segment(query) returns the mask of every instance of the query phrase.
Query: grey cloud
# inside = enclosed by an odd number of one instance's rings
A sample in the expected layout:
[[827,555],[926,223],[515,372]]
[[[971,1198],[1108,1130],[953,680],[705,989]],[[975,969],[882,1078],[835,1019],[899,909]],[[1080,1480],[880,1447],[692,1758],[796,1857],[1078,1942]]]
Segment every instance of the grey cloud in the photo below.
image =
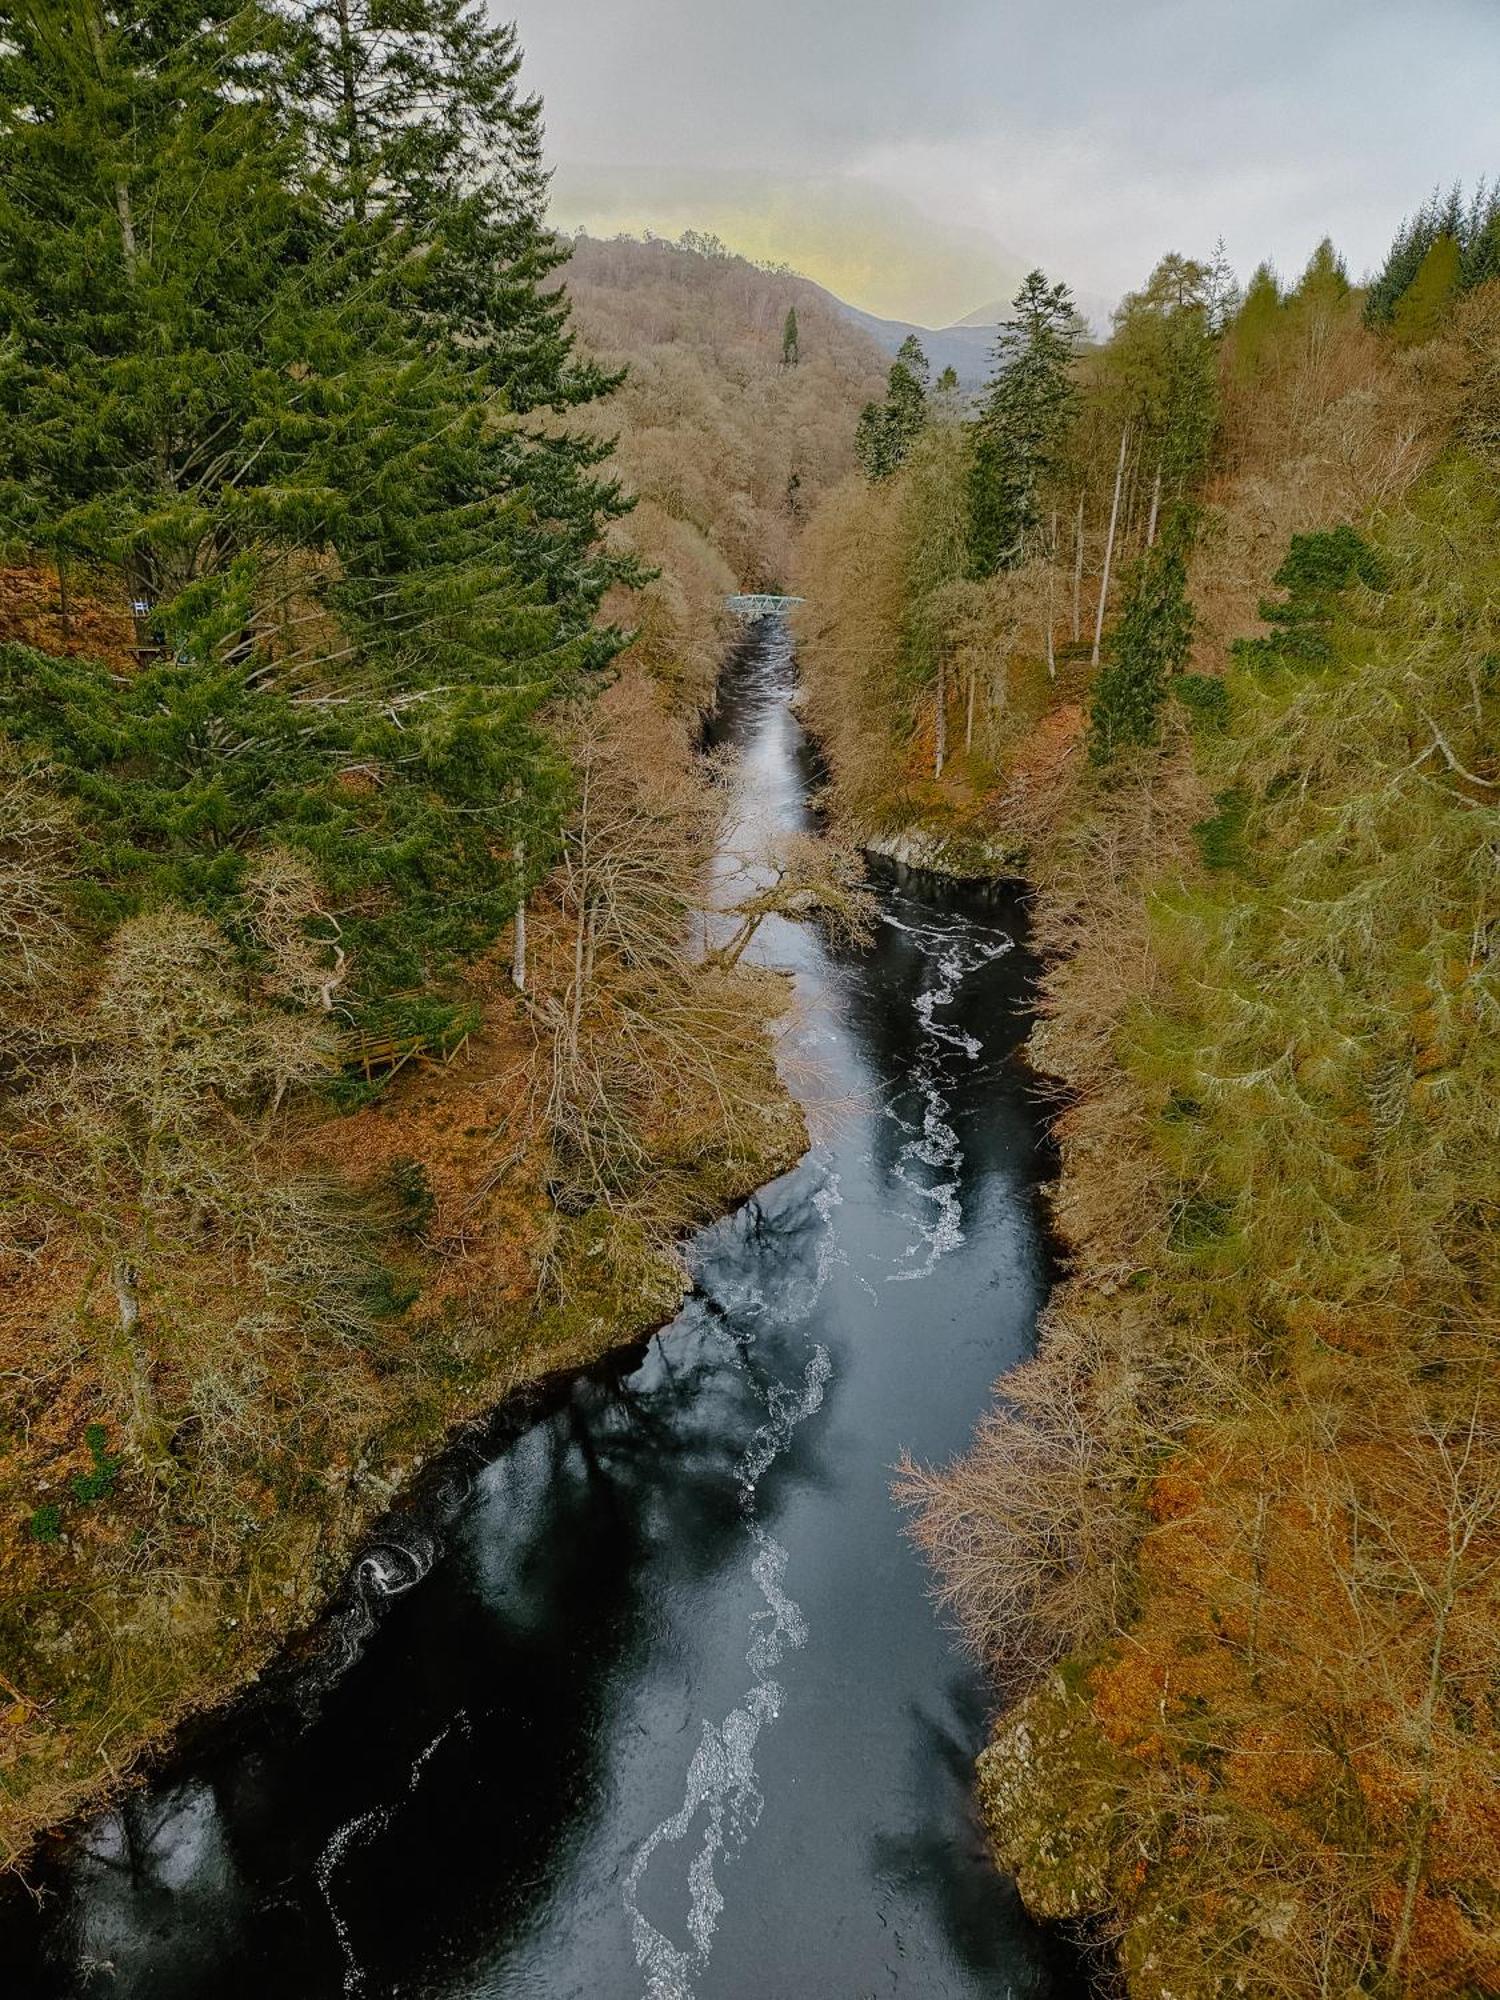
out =
[[1084,289],[1114,290],[1143,273],[1167,239],[1202,248],[1223,231],[1237,262],[1300,262],[1319,233],[1330,230],[1357,270],[1377,260],[1397,220],[1435,183],[1500,171],[1500,7],[1491,0],[926,0],[519,0],[530,81],[546,94],[553,155],[566,166],[651,168],[672,177],[687,200],[700,170],[884,187],[915,202],[933,228],[980,229],[1024,258],[1064,256]]

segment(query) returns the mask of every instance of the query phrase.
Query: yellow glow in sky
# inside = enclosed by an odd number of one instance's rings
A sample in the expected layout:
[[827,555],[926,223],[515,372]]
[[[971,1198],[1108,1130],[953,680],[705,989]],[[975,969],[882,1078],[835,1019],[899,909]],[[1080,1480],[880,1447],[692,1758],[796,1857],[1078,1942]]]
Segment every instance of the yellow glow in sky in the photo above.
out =
[[854,181],[778,182],[725,173],[698,175],[688,187],[666,173],[562,166],[553,180],[552,219],[564,231],[581,226],[593,235],[656,233],[673,239],[689,228],[716,233],[733,249],[757,261],[785,262],[853,305],[884,317],[942,327],[1011,294],[1021,273],[1016,261],[996,252],[979,233],[933,226],[889,196]]

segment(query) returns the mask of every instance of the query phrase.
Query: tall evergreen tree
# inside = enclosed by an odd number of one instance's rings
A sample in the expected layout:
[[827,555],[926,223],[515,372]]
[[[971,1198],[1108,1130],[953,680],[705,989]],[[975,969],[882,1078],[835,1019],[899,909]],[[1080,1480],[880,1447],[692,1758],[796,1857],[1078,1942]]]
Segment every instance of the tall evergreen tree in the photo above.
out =
[[1161,707],[1173,675],[1185,669],[1191,654],[1195,617],[1187,596],[1186,555],[1193,529],[1189,510],[1175,507],[1159,541],[1137,561],[1126,609],[1116,633],[1113,657],[1095,679],[1090,711],[1089,752],[1095,764],[1108,764],[1121,750],[1149,745],[1157,740]]
[[1216,242],[1212,261],[1208,267],[1205,288],[1205,307],[1209,330],[1216,338],[1226,333],[1240,311],[1244,298],[1228,256],[1225,242],[1221,236]]
[[212,0],[198,7],[162,0],[131,9],[102,0],[67,6],[38,2],[15,10],[0,40],[0,537],[116,568],[137,611],[144,645],[161,639],[156,620],[192,587],[232,571],[254,537],[247,522],[269,490],[265,440],[295,417],[300,388],[274,365],[272,342],[319,251],[320,218],[299,179],[302,133],[291,99],[296,57],[282,22],[255,0]]
[[1500,188],[1482,181],[1477,186],[1466,217],[1462,241],[1461,286],[1466,291],[1500,277]]
[[1184,496],[1206,463],[1217,421],[1217,352],[1210,319],[1210,285],[1207,267],[1173,252],[1161,260],[1140,292],[1129,294],[1115,313],[1115,337],[1106,353],[1106,365],[1116,381],[1125,417],[1160,499],[1170,505]]
[[902,343],[889,373],[885,404],[867,403],[856,424],[855,452],[867,477],[874,481],[891,476],[906,461],[927,420],[927,392],[931,366],[917,338],[910,334]]
[[1462,268],[1462,250],[1457,238],[1444,232],[1431,243],[1409,284],[1396,302],[1389,324],[1392,336],[1403,346],[1417,346],[1434,338],[1441,330],[1451,300],[1460,287]]
[[1065,283],[1050,284],[1040,269],[1031,272],[1013,300],[1013,317],[1000,325],[995,348],[995,369],[975,432],[969,479],[970,559],[975,575],[987,575],[1023,562],[1042,521],[1041,492],[1057,465],[1076,397],[1072,376],[1077,320],[1073,299]]
[[1455,187],[1445,195],[1435,189],[1416,214],[1403,220],[1384,264],[1366,293],[1365,322],[1372,326],[1389,326],[1400,300],[1410,286],[1428,255],[1440,238],[1449,237],[1462,246],[1466,233],[1464,212],[1459,188]]
[[[77,6],[32,0],[0,39],[0,533],[114,566],[142,612],[142,660],[151,676],[124,687],[99,670],[66,697],[71,722],[12,694],[9,721],[76,769],[135,896],[162,885],[230,921],[248,855],[267,837],[303,848],[360,909],[417,921],[365,924],[363,998],[429,985],[494,932],[513,902],[516,874],[496,857],[522,841],[532,866],[544,865],[560,805],[555,769],[531,723],[542,702],[615,651],[620,636],[595,624],[603,591],[628,571],[600,545],[619,492],[594,471],[605,448],[525,416],[568,407],[606,382],[573,362],[562,296],[545,282],[558,257],[541,221],[537,111],[515,95],[514,46],[473,8],[409,0],[340,75],[338,130],[325,97],[329,42],[308,38],[301,8],[252,0],[88,0]],[[274,769],[301,774],[293,805],[266,779]],[[165,803],[193,773],[193,809]],[[415,92],[401,113],[397,73]],[[117,794],[128,769],[136,803]]]
[[[520,53],[513,27],[493,24],[479,0],[313,0],[279,0],[310,21],[315,43],[312,102],[326,179],[351,271],[381,276],[433,355],[443,355],[487,392],[500,423],[489,456],[491,474],[527,499],[517,508],[510,557],[517,577],[538,584],[573,636],[589,631],[605,588],[627,572],[599,551],[599,528],[624,506],[617,483],[596,476],[610,443],[516,420],[536,411],[562,412],[605,394],[618,380],[576,356],[565,291],[550,282],[569,252],[547,225],[540,102],[519,90]],[[616,642],[605,634],[594,656],[606,658]]]
[[795,306],[788,307],[783,329],[782,348],[782,367],[787,368],[797,366],[800,361],[799,330]]

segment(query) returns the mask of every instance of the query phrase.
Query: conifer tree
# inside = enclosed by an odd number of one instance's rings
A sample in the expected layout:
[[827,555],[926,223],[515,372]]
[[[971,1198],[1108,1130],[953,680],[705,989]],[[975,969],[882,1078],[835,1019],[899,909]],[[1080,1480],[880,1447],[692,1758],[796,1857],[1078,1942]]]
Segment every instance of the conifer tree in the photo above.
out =
[[1461,288],[1466,291],[1500,277],[1500,189],[1481,181],[1476,190],[1466,217],[1462,241]]
[[1205,307],[1209,331],[1217,338],[1226,333],[1240,311],[1244,298],[1229,260],[1225,241],[1221,237],[1216,241],[1213,259],[1208,267],[1205,295]]
[[1416,277],[1426,257],[1441,237],[1448,236],[1461,245],[1465,237],[1465,218],[1459,190],[1456,186],[1445,197],[1436,189],[1415,215],[1402,221],[1384,265],[1367,292],[1365,308],[1366,323],[1372,326],[1389,326],[1399,302]]
[[1192,519],[1187,508],[1174,508],[1161,539],[1137,561],[1125,613],[1116,632],[1114,655],[1095,680],[1090,712],[1089,752],[1095,764],[1106,764],[1123,749],[1147,746],[1157,739],[1160,712],[1172,676],[1185,668],[1191,654],[1195,618],[1187,596],[1186,553],[1191,541]]
[[[480,0],[406,0],[395,10],[384,0],[318,0],[307,10],[315,39],[313,103],[320,151],[350,270],[383,284],[433,356],[443,356],[489,395],[496,413],[562,412],[603,395],[619,380],[576,357],[565,291],[549,283],[569,253],[547,225],[540,102],[521,94],[515,29],[491,22]],[[499,425],[489,453],[489,474],[521,498],[509,558],[517,581],[538,584],[574,637],[590,628],[604,589],[630,572],[598,552],[601,526],[624,509],[617,483],[596,476],[610,443],[545,426]],[[617,643],[606,634],[594,651],[601,662]]]
[[298,385],[271,362],[270,341],[317,250],[319,218],[297,180],[302,136],[291,101],[296,56],[282,22],[255,0],[216,0],[194,9],[164,1],[128,10],[108,0],[85,0],[76,6],[17,9],[0,43],[0,536],[116,568],[137,611],[142,645],[161,643],[159,619],[190,587],[229,573],[247,552],[246,520],[267,488],[266,440],[294,416]]
[[795,306],[790,306],[784,323],[782,343],[782,367],[787,368],[798,366],[800,360],[799,335],[797,316]]
[[904,464],[927,421],[927,389],[931,366],[915,335],[909,335],[902,343],[888,377],[885,404],[868,403],[862,411],[856,428],[855,451],[862,468],[871,481],[888,477]]
[[[308,40],[300,9],[245,0],[152,0],[137,9],[91,0],[77,8],[26,8],[0,42],[0,522],[7,539],[114,566],[141,613],[141,675],[127,685],[85,668],[63,716],[26,699],[35,662],[16,668],[7,720],[76,770],[126,871],[125,906],[164,887],[233,924],[248,854],[272,834],[307,854],[376,920],[363,943],[366,998],[422,988],[495,934],[520,887],[495,854],[523,843],[533,868],[545,866],[562,794],[531,720],[548,697],[612,655],[621,636],[595,623],[604,590],[631,571],[601,546],[601,527],[624,503],[594,469],[606,447],[526,420],[527,410],[567,408],[605,381],[572,361],[564,298],[545,284],[558,256],[541,223],[537,111],[515,97],[514,44],[459,2],[413,0],[379,32],[368,16],[360,64],[345,68],[353,115],[337,130],[322,97],[330,44]],[[191,772],[192,812],[164,803]],[[374,779],[350,792],[339,777],[351,765]]]
[[1106,353],[1106,365],[1115,380],[1123,411],[1152,482],[1156,502],[1171,505],[1184,497],[1206,462],[1217,420],[1217,352],[1209,316],[1209,274],[1205,266],[1172,252],[1160,261],[1141,291],[1128,295],[1115,314],[1115,337]]
[[1072,377],[1078,315],[1066,284],[1049,284],[1041,270],[1033,270],[1013,298],[1013,317],[1000,325],[995,348],[995,369],[976,429],[969,476],[970,558],[974,573],[982,577],[1023,562],[1042,521],[1041,491],[1057,465],[1076,398]]

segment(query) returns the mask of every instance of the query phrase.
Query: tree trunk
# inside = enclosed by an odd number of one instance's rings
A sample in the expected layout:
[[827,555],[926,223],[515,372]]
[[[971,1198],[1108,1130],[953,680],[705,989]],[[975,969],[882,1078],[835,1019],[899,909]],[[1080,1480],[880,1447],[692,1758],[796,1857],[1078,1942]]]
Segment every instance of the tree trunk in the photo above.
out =
[[360,171],[360,151],[353,40],[350,22],[348,0],[337,0],[343,116],[345,125],[351,191],[355,218],[362,223],[365,218],[364,193]]
[[149,1461],[158,1464],[166,1457],[162,1421],[151,1376],[150,1359],[142,1336],[138,1270],[127,1255],[121,1252],[111,1262],[111,1280],[116,1298],[121,1347],[128,1369],[132,1408],[132,1434]]
[[973,730],[977,673],[975,668],[971,665],[969,670],[967,691],[965,737],[965,754],[972,752]]
[[522,886],[522,892],[517,908],[514,923],[514,938],[511,974],[513,984],[518,991],[525,992],[527,975],[527,933],[526,929],[527,905],[525,890],[525,842],[517,842],[516,863]]
[[1425,1772],[1404,1873],[1402,1902],[1381,1986],[1393,1996],[1404,1991],[1401,1974],[1413,1927],[1416,1903],[1427,1872],[1428,1847],[1435,1806],[1432,1766],[1432,1740],[1439,1692],[1443,1686],[1446,1631],[1458,1591],[1459,1565],[1457,1553],[1452,1543],[1436,1614],[1427,1681],[1415,1720]]
[[1127,424],[1122,431],[1100,587],[1092,652],[1092,665],[1097,668],[1099,663],[1111,568],[1117,526],[1129,431]]
[[1162,483],[1162,469],[1159,461],[1154,480],[1150,509],[1146,545],[1148,549],[1154,546],[1156,535]]
[[1072,643],[1077,645],[1081,636],[1081,594],[1084,553],[1084,494],[1080,492],[1076,521],[1071,630]]
[[947,751],[946,680],[944,664],[940,658],[937,668],[936,697],[935,777],[940,779],[943,773]]
[[1055,508],[1052,515],[1050,543],[1048,553],[1046,658],[1049,679],[1056,679],[1055,636],[1055,607],[1056,559],[1058,543],[1058,514]]
[[568,1047],[570,1056],[575,1062],[578,1054],[581,1019],[586,981],[586,955],[588,947],[588,934],[592,924],[592,912],[580,906],[575,935],[574,966],[568,1025]]

